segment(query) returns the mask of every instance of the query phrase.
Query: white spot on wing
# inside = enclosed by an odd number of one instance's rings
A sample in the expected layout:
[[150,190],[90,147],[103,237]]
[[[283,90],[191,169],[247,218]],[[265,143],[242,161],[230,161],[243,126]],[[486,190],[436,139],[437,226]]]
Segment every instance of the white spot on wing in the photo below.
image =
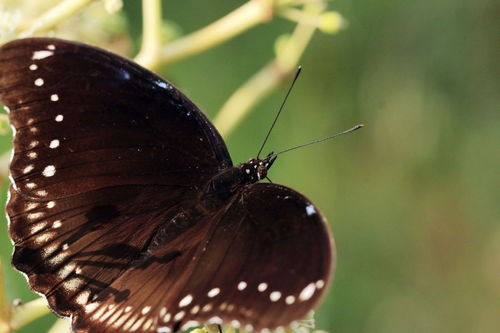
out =
[[62,225],[61,221],[59,220],[57,220],[53,222],[52,227],[52,228],[56,229],[61,227]]
[[301,301],[305,301],[310,299],[313,295],[315,291],[316,288],[315,283],[310,283],[302,290],[299,296],[299,298]]
[[208,320],[209,323],[214,324],[222,324],[222,319],[220,317],[216,316],[212,317]]
[[324,282],[323,280],[320,280],[316,281],[316,288],[319,289],[323,288],[324,286]]
[[186,322],[181,328],[181,330],[186,330],[193,327],[200,326],[200,323],[198,321],[192,320],[190,320]]
[[148,330],[153,322],[153,319],[149,318],[143,325],[143,329],[146,330]]
[[95,302],[94,303],[90,303],[85,306],[85,312],[89,313],[94,311],[99,305],[99,303]]
[[124,69],[122,68],[119,69],[120,73],[119,74],[121,78],[125,80],[129,80],[130,78],[130,73]]
[[55,175],[56,171],[56,169],[54,165],[49,165],[45,167],[42,173],[43,176],[47,177],[51,177]]
[[35,140],[34,140],[30,142],[29,147],[29,148],[33,148],[37,146],[39,143],[39,141]]
[[193,296],[189,294],[188,295],[181,299],[181,301],[179,303],[179,307],[184,307],[188,305],[192,302],[193,298]]
[[316,211],[313,205],[309,204],[310,205],[306,206],[306,212],[308,216],[310,216],[316,213]]
[[35,85],[38,86],[42,86],[44,84],[44,80],[41,78],[37,78],[34,82]]
[[40,60],[51,56],[55,53],[53,51],[45,50],[39,50],[41,51],[36,51],[33,53],[32,60]]
[[38,69],[38,66],[35,64],[31,64],[29,67],[29,69],[33,71]]
[[247,287],[247,283],[245,281],[241,281],[240,283],[239,281],[238,287],[237,287],[240,291],[245,289]]
[[266,290],[268,286],[267,283],[263,282],[264,283],[260,283],[258,286],[258,291],[262,292]]
[[286,304],[290,305],[294,303],[295,301],[295,297],[292,295],[288,295],[290,296],[287,296],[285,300]]
[[147,306],[143,307],[143,308],[141,312],[144,316],[146,314],[151,310],[151,306]]
[[27,216],[29,220],[35,220],[39,218],[44,216],[44,213],[42,212],[39,212],[35,213],[31,213],[27,215]]
[[281,292],[277,291],[272,291],[274,292],[271,292],[269,297],[272,302],[274,302],[278,301],[281,297]]
[[49,201],[46,206],[46,207],[50,209],[54,207],[55,207],[55,202],[53,201]]
[[162,307],[159,313],[159,314],[162,318],[167,312],[167,308],[166,307]]
[[34,169],[34,166],[33,165],[29,165],[23,169],[23,174],[26,174],[30,172]]
[[31,234],[34,234],[41,230],[45,227],[47,223],[45,222],[41,222],[36,224],[30,229]]
[[70,263],[65,265],[58,271],[58,277],[64,280],[65,278],[69,276],[71,272],[73,272],[75,265],[74,263]]
[[50,50],[55,50],[55,46],[53,44],[49,44],[48,46],[47,44],[47,49]]
[[55,139],[51,141],[49,145],[50,148],[52,149],[56,148],[60,145],[60,141],[57,139]]
[[27,183],[26,186],[28,189],[33,189],[37,187],[37,185],[35,183],[31,182],[29,183]]
[[218,288],[214,288],[210,290],[207,294],[207,296],[211,298],[216,296],[220,293],[220,289]]
[[39,205],[39,203],[35,202],[29,202],[31,203],[27,203],[26,206],[26,210],[31,210],[37,208]]
[[83,281],[79,278],[73,278],[69,280],[68,280],[63,283],[63,287],[67,290],[71,291],[75,291],[82,285]]
[[55,102],[56,101],[60,100],[59,99],[58,95],[57,94],[53,94],[50,96],[50,100]]
[[64,118],[64,116],[60,114],[56,116],[55,119],[56,122],[61,122]]
[[174,317],[175,322],[176,321],[180,321],[183,317],[184,319],[185,313],[184,311],[179,311],[181,312],[176,313]]
[[158,80],[154,82],[156,83],[155,84],[160,87],[166,89],[168,88],[168,84],[165,82]]

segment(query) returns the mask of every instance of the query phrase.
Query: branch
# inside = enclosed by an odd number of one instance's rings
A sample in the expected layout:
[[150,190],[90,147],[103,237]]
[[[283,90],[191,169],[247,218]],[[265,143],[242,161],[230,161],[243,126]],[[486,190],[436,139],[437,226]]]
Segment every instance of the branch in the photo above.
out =
[[142,0],[143,32],[141,48],[134,60],[145,68],[153,68],[159,65],[161,47],[162,13],[160,0]]
[[[282,47],[278,49],[276,58],[254,75],[233,94],[222,107],[214,119],[214,123],[223,137],[229,136],[236,126],[250,111],[260,100],[266,96],[296,69],[298,62],[318,25],[311,24],[310,17],[318,17],[324,9],[324,4],[319,1],[316,2],[312,2],[304,6],[304,19],[300,20],[293,33]],[[339,23],[335,31],[337,31],[342,27],[340,19]]]
[[0,260],[0,332],[9,332],[10,328],[11,314],[12,316],[11,306],[8,301],[7,298],[4,279],[3,266]]
[[162,65],[169,64],[201,52],[222,43],[260,23],[269,21],[273,15],[275,0],[251,0],[224,17],[199,30],[179,39],[175,40],[163,47],[160,57],[160,61]]
[[71,320],[68,318],[59,318],[54,324],[48,331],[47,333],[70,333],[72,332],[71,325]]
[[24,304],[19,305],[12,308],[12,315],[11,319],[10,326],[12,330],[16,330],[40,317],[49,313],[50,311],[47,303],[44,298],[39,298]]
[[32,36],[35,32],[46,31],[52,28],[59,23],[64,20],[71,16],[93,0],[65,0],[50,9],[40,16],[35,18],[31,24],[32,25],[27,25],[21,26],[21,30],[18,37],[21,38]]

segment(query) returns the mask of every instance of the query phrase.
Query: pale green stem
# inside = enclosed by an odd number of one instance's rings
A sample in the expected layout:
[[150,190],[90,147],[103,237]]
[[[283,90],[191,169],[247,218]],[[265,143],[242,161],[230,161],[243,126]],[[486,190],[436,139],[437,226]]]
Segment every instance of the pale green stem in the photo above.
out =
[[70,333],[71,331],[71,320],[68,318],[59,318],[49,330],[47,333]]
[[[275,88],[292,72],[296,69],[299,60],[317,27],[301,21],[297,26],[283,48],[278,51],[276,58],[254,75],[229,98],[218,113],[214,120],[215,125],[224,137],[229,136],[236,126],[250,111],[259,101],[267,95]],[[319,15],[325,7],[321,2],[316,2],[305,6],[304,10],[308,15],[315,16]]]
[[8,169],[10,161],[10,156],[11,152],[9,150],[1,155],[0,156],[0,181],[2,181],[7,178],[9,173]]
[[24,304],[12,308],[11,328],[15,330],[20,328],[26,324],[31,322],[40,317],[49,313],[50,311],[47,303],[44,298],[39,298]]
[[162,15],[161,2],[160,0],[142,0],[143,32],[141,48],[134,60],[141,65],[147,68],[153,68],[159,65],[161,46]]
[[8,133],[9,129],[9,120],[8,115],[4,114],[0,114],[0,135],[4,135]]
[[175,40],[163,47],[160,62],[164,65],[180,60],[201,52],[224,42],[260,23],[268,21],[272,18],[275,0],[250,0],[232,12],[222,18],[199,30],[177,40]]
[[11,306],[8,301],[6,293],[5,286],[3,267],[1,260],[0,263],[0,332],[7,332],[11,329],[9,324],[11,320]]
[[281,11],[280,11],[279,15],[292,21],[297,22],[308,23],[315,26],[318,26],[320,18],[318,15],[306,15],[302,10],[295,8],[288,8]]
[[59,23],[72,15],[77,12],[93,0],[64,0],[44,13],[32,21],[34,22],[30,25],[22,27],[20,32],[18,36],[21,38],[32,36],[35,32],[46,31],[52,28]]

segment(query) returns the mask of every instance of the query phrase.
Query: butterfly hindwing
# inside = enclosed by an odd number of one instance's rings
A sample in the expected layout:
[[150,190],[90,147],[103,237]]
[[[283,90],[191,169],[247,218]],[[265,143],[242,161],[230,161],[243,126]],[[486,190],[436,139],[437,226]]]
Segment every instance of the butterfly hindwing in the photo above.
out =
[[[332,245],[325,221],[320,212],[305,197],[286,187],[273,184],[254,184],[246,188],[232,201],[221,215],[206,218],[217,221],[214,225],[201,222],[187,234],[182,246],[163,247],[163,255],[179,250],[186,255],[164,265],[156,261],[142,270],[130,269],[110,285],[112,289],[132,291],[131,297],[119,301],[111,297],[99,303],[93,303],[88,306],[89,313],[76,313],[74,327],[87,329],[91,332],[125,332],[132,329],[146,333],[152,326],[162,332],[170,332],[195,326],[205,322],[230,324],[236,327],[259,330],[266,328],[286,327],[296,320],[304,317],[324,293],[332,268]],[[141,288],[137,287],[138,280],[145,285]],[[195,237],[201,234],[205,235],[201,240]]]

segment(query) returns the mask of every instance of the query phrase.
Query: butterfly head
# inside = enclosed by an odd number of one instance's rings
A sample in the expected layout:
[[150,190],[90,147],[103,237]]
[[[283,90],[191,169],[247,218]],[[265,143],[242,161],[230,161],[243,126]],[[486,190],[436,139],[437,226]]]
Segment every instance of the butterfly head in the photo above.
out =
[[264,158],[253,158],[244,163],[240,164],[239,167],[242,173],[245,183],[254,183],[266,178],[268,170],[270,169],[275,160],[277,156],[271,152]]

